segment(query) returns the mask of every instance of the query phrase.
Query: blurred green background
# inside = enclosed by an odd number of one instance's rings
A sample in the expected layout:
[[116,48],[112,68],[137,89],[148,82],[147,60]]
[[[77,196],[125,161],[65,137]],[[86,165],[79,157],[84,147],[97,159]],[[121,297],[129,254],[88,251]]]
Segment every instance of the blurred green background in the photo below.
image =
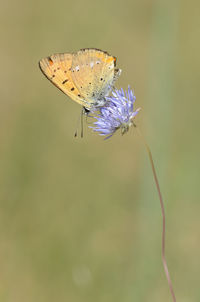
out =
[[73,135],[81,108],[47,81],[38,68],[38,60],[55,52],[70,52],[86,47],[96,47],[107,51],[118,58],[117,66],[124,71],[115,86],[126,88],[129,83],[135,90],[137,101],[136,105],[143,108],[137,118],[137,123],[151,147],[165,202],[167,219],[167,238],[166,255],[178,302],[200,301],[200,255],[199,182],[200,160],[199,130],[200,34],[199,1],[161,1],[157,0],[93,1],[86,0],[30,1],[1,1],[0,13],[1,53],[0,91],[0,137],[1,141],[0,194],[0,301],[7,302],[49,302],[54,301],[91,302],[172,301],[170,295],[161,260],[161,211],[149,162],[143,144],[134,129],[122,137],[119,133],[107,142],[87,128],[84,139],[74,139]]

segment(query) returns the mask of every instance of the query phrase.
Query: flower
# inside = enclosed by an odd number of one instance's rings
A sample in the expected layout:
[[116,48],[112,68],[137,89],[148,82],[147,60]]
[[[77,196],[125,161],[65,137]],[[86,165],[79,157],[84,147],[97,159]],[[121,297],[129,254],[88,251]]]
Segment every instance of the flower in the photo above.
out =
[[99,135],[106,136],[105,140],[106,139],[110,138],[118,129],[122,129],[121,130],[122,135],[126,133],[133,124],[133,120],[135,116],[136,116],[140,109],[140,107],[134,111],[134,107],[133,105],[136,99],[133,92],[129,86],[127,91],[122,90],[124,89],[119,90],[115,89],[112,93],[112,96],[106,97],[106,102],[105,106],[99,108],[98,113],[93,112],[93,116],[97,121],[94,122],[94,126],[89,128],[93,128],[93,131],[98,132]]

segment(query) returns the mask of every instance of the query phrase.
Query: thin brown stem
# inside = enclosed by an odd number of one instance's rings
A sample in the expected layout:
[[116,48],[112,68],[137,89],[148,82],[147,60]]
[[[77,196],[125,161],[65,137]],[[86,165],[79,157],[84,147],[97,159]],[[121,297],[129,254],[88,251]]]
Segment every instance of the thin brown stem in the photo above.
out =
[[166,234],[165,236],[166,231],[165,212],[164,204],[160,188],[156,172],[155,168],[151,151],[142,134],[135,124],[134,123],[134,127],[136,127],[138,132],[144,143],[146,150],[148,154],[151,165],[152,170],[154,179],[156,186],[160,202],[162,215],[162,260],[166,277],[168,282],[169,287],[173,301],[174,302],[176,302],[176,299],[172,284],[172,283],[169,272],[166,259],[165,256],[165,240]]

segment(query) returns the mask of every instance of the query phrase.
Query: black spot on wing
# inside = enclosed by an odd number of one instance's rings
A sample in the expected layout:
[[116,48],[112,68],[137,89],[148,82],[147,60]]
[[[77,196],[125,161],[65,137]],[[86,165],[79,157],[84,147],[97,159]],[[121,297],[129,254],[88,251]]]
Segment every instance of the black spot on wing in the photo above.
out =
[[69,79],[65,79],[62,83],[63,84],[65,84],[68,80]]

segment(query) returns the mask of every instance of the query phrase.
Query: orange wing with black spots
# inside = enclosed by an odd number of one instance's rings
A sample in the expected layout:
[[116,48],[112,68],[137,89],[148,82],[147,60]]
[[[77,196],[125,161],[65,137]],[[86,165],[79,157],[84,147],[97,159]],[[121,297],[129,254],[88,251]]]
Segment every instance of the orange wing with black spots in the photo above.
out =
[[66,53],[64,54],[55,54],[53,55],[40,60],[39,65],[40,68],[43,73],[52,83],[73,100],[83,106],[88,107],[88,105],[84,98],[81,95],[79,91],[74,83],[72,79],[71,73],[72,59],[72,54]]

